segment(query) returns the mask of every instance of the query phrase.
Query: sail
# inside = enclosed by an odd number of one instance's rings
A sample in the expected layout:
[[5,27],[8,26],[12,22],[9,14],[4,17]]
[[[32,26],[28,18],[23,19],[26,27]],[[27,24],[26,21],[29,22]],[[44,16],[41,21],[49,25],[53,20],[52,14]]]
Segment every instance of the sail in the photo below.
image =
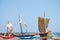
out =
[[20,18],[19,21],[20,24],[23,24],[24,23],[23,19]]
[[48,26],[49,20],[48,18],[38,17],[38,24],[39,32],[44,33],[45,33]]
[[23,19],[19,17],[19,22],[21,30],[22,33],[22,25],[25,25],[26,29],[26,33],[27,31],[28,25],[27,24]]
[[13,24],[10,23],[6,24],[6,27],[10,29],[10,32],[12,32],[12,25]]

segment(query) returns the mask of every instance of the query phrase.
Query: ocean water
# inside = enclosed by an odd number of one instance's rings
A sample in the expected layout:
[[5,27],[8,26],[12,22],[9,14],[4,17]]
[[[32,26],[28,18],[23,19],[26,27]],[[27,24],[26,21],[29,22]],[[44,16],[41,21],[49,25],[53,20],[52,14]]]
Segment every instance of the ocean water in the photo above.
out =
[[60,37],[60,33],[53,33],[55,34],[59,37]]
[[52,35],[48,38],[51,39],[54,37],[59,37],[60,39],[60,33],[51,33],[55,35]]

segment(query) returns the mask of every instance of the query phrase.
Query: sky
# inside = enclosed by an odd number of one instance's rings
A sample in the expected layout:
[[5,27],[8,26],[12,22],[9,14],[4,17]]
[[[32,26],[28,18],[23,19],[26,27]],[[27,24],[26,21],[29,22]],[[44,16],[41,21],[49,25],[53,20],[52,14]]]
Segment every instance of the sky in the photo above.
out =
[[[7,24],[9,20],[10,24],[11,22],[13,26],[13,32],[20,32],[20,27],[18,18],[19,16],[27,23],[28,27],[28,32],[38,32],[38,16],[42,16],[43,17],[44,16],[44,12],[45,12],[45,16],[46,18],[50,18],[49,24],[48,25],[48,29],[52,31],[53,32],[60,32],[60,17],[59,19],[60,15],[60,0],[0,0],[0,32],[6,32],[6,28],[7,30],[6,25]],[[23,28],[22,26],[23,30],[24,33],[26,30],[26,28],[23,24]]]

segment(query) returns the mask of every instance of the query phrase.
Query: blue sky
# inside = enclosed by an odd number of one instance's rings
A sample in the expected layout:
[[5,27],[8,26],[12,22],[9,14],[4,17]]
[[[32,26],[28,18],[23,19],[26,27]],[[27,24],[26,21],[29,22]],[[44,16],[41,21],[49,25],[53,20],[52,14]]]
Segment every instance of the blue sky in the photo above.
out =
[[[38,16],[42,16],[42,18],[45,11],[46,17],[50,18],[50,20],[48,28],[50,30],[53,32],[60,32],[60,17],[59,19],[60,15],[60,0],[0,0],[0,32],[6,32],[6,26],[5,26],[8,21],[11,21],[9,22],[13,24],[13,32],[20,32],[20,29],[18,21],[18,16],[20,15],[21,18],[25,20],[24,21],[28,24],[28,32],[38,32]],[[23,26],[23,30],[24,32],[26,28]]]

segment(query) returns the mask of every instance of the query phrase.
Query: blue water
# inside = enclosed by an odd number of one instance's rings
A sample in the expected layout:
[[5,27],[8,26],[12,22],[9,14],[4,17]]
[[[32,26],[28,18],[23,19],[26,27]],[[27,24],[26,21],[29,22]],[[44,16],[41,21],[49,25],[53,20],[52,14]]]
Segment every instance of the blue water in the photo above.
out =
[[60,33],[53,33],[55,34],[59,37],[60,37]]
[[[52,33],[58,36],[56,37],[60,37],[60,33]],[[55,36],[50,36],[49,39],[51,39]]]

